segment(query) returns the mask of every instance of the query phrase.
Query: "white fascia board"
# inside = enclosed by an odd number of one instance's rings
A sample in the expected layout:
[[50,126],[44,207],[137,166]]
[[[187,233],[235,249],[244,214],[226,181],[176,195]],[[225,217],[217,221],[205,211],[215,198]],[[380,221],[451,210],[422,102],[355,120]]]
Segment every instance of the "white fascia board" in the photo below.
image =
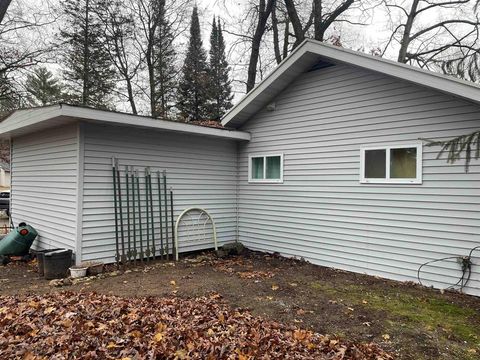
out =
[[61,115],[61,105],[53,105],[51,106],[43,107],[17,110],[2,121],[0,123],[0,135],[9,133],[18,129],[27,127],[47,120],[53,118],[57,117]]

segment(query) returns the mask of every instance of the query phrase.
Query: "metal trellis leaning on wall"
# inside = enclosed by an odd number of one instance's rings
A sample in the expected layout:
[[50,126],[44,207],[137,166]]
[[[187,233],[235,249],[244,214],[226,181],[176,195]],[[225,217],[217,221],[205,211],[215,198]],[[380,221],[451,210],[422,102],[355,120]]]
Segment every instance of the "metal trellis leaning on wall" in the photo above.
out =
[[175,254],[173,204],[173,189],[167,190],[167,174],[165,170],[152,172],[150,167],[140,169],[133,166],[124,166],[123,173],[118,160],[113,156],[112,161],[113,198],[115,221],[115,260],[117,265],[140,262],[149,262],[157,257],[168,260]]

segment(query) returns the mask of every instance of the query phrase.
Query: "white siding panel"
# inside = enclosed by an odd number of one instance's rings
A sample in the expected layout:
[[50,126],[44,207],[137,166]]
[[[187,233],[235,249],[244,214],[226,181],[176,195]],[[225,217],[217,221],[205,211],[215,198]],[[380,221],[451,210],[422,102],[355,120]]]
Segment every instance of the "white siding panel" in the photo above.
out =
[[[154,175],[153,184],[154,191],[156,246],[158,255],[159,241],[158,202],[156,192],[157,187],[156,172],[166,170],[168,187],[174,187],[174,214],[175,220],[180,212],[189,207],[197,207],[204,208],[211,213],[216,223],[219,243],[236,240],[236,202],[235,191],[237,182],[236,145],[235,141],[204,137],[161,132],[154,132],[131,128],[107,127],[85,123],[84,134],[84,190],[83,197],[82,254],[83,260],[99,260],[113,263],[115,252],[115,236],[113,190],[111,167],[112,156],[118,158],[122,171],[126,165],[134,166],[143,175],[144,167],[149,166]],[[190,251],[214,247],[212,242],[197,241],[187,245],[180,243],[180,252]],[[142,220],[146,227],[145,212]],[[171,227],[169,219],[169,232]]]
[[59,247],[75,250],[76,232],[76,214],[78,151],[78,128],[76,124],[15,138],[12,142],[12,192],[11,205],[14,224],[24,221],[33,226],[39,233],[38,239],[34,243],[33,247],[37,249],[55,248]]
[[[480,128],[480,107],[444,94],[350,66],[339,65],[303,74],[277,97],[275,111],[262,111],[241,128],[252,133],[252,141],[240,145],[239,164],[239,239],[253,249],[279,252],[286,255],[302,257],[317,264],[401,280],[415,280],[418,266],[426,261],[453,255],[466,256],[471,248],[480,244],[480,161],[472,161],[469,174],[465,174],[462,160],[453,165],[447,165],[444,159],[436,159],[438,148],[423,147],[423,185],[359,184],[360,146],[416,142],[420,138],[439,139],[468,133]],[[284,184],[248,184],[248,154],[263,153],[284,153]],[[458,262],[447,260],[424,268],[423,276],[426,284],[442,288],[456,283],[460,275]],[[480,250],[474,254],[474,271],[466,292],[480,296]]]

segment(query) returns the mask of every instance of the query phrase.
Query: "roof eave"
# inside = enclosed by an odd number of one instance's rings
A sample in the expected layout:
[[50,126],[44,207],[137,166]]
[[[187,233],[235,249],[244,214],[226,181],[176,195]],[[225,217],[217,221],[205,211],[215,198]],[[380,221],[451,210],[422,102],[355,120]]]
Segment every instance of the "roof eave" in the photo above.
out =
[[[400,63],[323,43],[312,39],[307,39],[300,45],[262,81],[258,84],[235,106],[222,118],[222,125],[237,128],[252,116],[247,108],[261,108],[259,104],[251,105],[262,93],[268,91],[271,85],[302,58],[309,54],[324,58],[333,62],[344,63],[364,68],[424,86],[480,104],[480,87],[473,83]],[[308,62],[304,67],[303,71],[308,70]],[[274,97],[279,94],[280,90],[270,97]],[[265,101],[264,106],[269,103]]]
[[105,124],[124,126],[130,126],[154,130],[169,131],[188,134],[221,138],[242,141],[249,141],[251,137],[250,133],[242,131],[222,129],[151,118],[129,114],[74,106],[63,104],[59,104],[41,108],[25,109],[17,111],[5,118],[0,124],[0,137],[11,137],[11,135],[22,130],[26,133],[28,128],[35,129],[33,128],[49,121],[63,121],[65,124],[72,121],[88,121]]
[[221,122],[223,126],[232,125],[232,122],[239,117],[244,109],[250,104],[271,85],[288,69],[298,61],[306,53],[305,48],[306,40],[287,57],[269,74],[250,91],[232,108],[224,115]]

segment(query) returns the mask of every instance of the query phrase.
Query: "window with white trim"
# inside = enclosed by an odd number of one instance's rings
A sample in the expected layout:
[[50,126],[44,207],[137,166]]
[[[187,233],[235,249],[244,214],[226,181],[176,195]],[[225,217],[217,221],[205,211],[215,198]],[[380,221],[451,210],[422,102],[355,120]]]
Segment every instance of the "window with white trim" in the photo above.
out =
[[412,144],[372,147],[362,147],[360,150],[361,163],[360,172],[360,183],[386,183],[409,184],[422,184],[422,143]]
[[259,155],[249,155],[249,182],[277,183],[283,182],[283,154],[264,154]]

